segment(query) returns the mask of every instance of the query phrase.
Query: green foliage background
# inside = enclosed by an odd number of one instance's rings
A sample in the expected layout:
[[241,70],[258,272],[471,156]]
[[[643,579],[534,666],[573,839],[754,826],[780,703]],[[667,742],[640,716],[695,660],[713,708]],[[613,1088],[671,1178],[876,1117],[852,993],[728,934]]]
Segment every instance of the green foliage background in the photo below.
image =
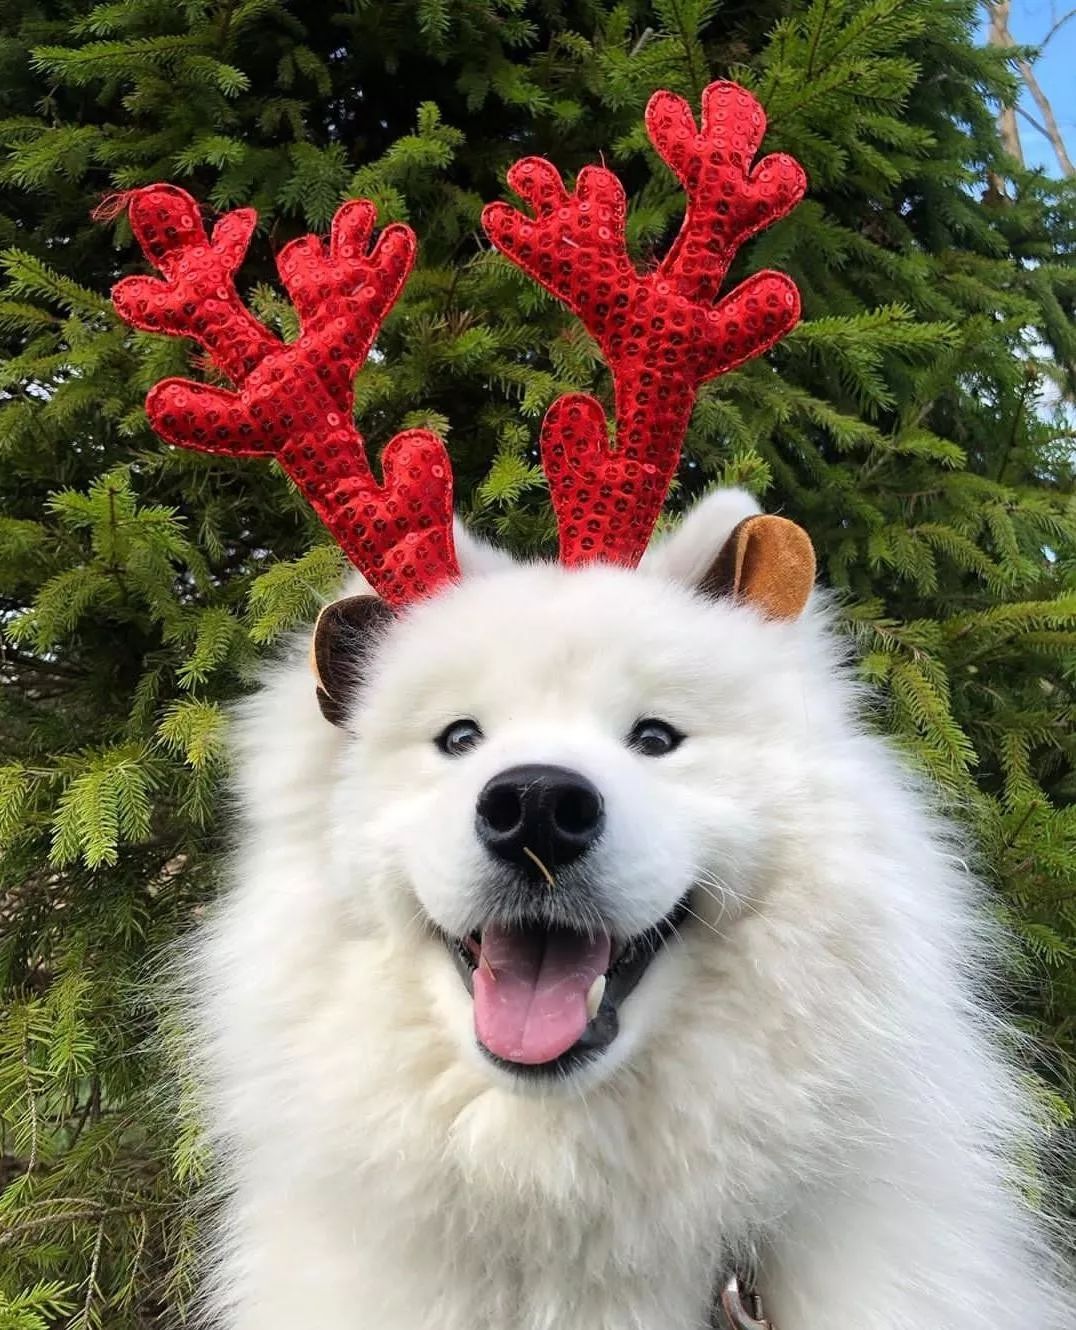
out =
[[756,90],[771,114],[767,147],[796,153],[812,179],[808,203],[748,247],[733,276],[766,265],[790,270],[803,291],[806,322],[773,353],[703,390],[672,508],[714,483],[743,483],[809,528],[879,701],[877,714],[974,830],[999,911],[1017,932],[1010,1002],[1043,1043],[1035,1068],[1058,1115],[1076,1101],[1076,828],[1073,707],[1076,652],[1076,524],[1072,399],[1076,384],[1076,193],[1003,157],[992,125],[996,102],[1015,86],[998,54],[977,49],[973,0],[548,0],[366,0],[297,4],[274,0],[0,1],[0,624],[0,986],[0,1330],[101,1326],[123,1330],[186,1314],[193,1272],[188,1197],[204,1169],[181,1061],[170,1062],[143,994],[161,948],[193,923],[218,886],[226,701],[250,686],[260,654],[332,592],[342,561],[281,474],[269,467],[170,451],[148,431],[141,400],[156,379],[197,366],[192,347],[122,328],[106,297],[119,274],[143,270],[123,220],[94,225],[88,212],[104,193],[165,178],[183,183],[214,209],[254,203],[262,224],[242,281],[258,315],[288,333],[294,318],[272,282],[271,251],[305,229],[324,228],[341,199],[364,194],[420,233],[421,264],[358,381],[358,419],[375,449],[402,426],[428,424],[446,433],[457,469],[460,507],[474,526],[525,551],[549,548],[552,521],[533,446],[542,409],[566,388],[609,388],[593,346],[572,319],[488,249],[477,224],[481,202],[503,196],[505,167],[524,152],[547,153],[568,173],[604,153],[630,189],[632,244],[641,263],[669,240],[684,200],[642,134],[642,108],[655,87],[672,87],[695,102],[711,77],[734,76]]

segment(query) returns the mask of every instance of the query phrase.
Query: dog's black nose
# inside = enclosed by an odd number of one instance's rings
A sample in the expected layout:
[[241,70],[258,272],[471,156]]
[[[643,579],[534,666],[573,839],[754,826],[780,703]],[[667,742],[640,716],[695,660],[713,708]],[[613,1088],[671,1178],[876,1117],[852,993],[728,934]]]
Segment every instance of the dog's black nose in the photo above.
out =
[[486,784],[477,801],[476,821],[479,837],[492,854],[537,873],[533,855],[550,870],[568,864],[586,852],[601,834],[605,821],[602,795],[593,783],[576,771],[553,765],[521,765],[501,772]]

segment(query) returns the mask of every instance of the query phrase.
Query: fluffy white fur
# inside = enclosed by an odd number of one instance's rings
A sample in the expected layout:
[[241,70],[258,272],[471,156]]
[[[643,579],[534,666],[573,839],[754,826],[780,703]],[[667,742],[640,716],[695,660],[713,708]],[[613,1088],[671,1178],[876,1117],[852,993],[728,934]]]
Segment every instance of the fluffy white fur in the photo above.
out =
[[[195,945],[197,1028],[226,1199],[213,1242],[209,1321],[237,1330],[702,1330],[716,1272],[749,1260],[779,1330],[1072,1329],[1076,1316],[1012,1160],[1028,1159],[1038,1127],[977,986],[991,944],[967,870],[892,753],[857,720],[857,699],[818,607],[794,623],[766,622],[749,608],[705,599],[689,590],[752,501],[735,492],[706,500],[636,571],[523,566],[465,540],[463,584],[407,613],[381,644],[347,732],[320,716],[304,651],[273,671],[238,723],[242,822],[231,893]],[[429,921],[460,935],[475,925],[482,854],[473,830],[476,792],[501,767],[537,760],[576,767],[602,787],[609,815],[598,864],[608,921],[627,934],[659,919],[693,883],[695,912],[622,1007],[620,1035],[595,1068],[543,1091],[522,1086],[475,1051],[470,998]],[[655,760],[628,750],[623,737],[640,715],[665,717],[689,736],[676,752]],[[460,715],[480,719],[488,740],[461,759],[442,756],[432,736]]]

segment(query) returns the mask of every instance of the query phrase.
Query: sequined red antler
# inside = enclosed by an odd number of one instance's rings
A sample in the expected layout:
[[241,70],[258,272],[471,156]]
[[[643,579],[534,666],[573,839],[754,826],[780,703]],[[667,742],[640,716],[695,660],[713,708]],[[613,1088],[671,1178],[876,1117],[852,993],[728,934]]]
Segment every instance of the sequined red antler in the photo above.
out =
[[682,230],[662,263],[642,276],[629,259],[625,238],[626,199],[619,180],[607,169],[589,166],[580,171],[575,192],[569,196],[555,167],[543,158],[525,158],[509,169],[508,184],[535,210],[533,219],[500,202],[487,206],[482,217],[486,232],[500,251],[576,312],[598,344],[614,376],[617,447],[611,449],[604,412],[596,399],[580,393],[563,396],[546,412],[540,446],[559,526],[562,563],[575,564],[600,559],[634,565],[642,556],[672,479],[699,385],[767,350],[798,321],[800,306],[796,286],[785,274],[765,271],[748,278],[715,306],[713,300],[740,245],[792,209],[805,191],[805,176],[797,161],[783,154],[771,155],[749,171],[766,129],[765,113],[752,95],[735,84],[718,81],[704,91],[701,130],[684,99],[664,91],[652,96],[645,118],[652,143],[681,180],[689,198]]
[[390,225],[371,248],[375,206],[364,199],[345,203],[333,219],[329,245],[309,234],[289,244],[276,256],[279,275],[301,318],[301,334],[294,343],[281,342],[244,307],[233,282],[257,220],[252,208],[224,214],[208,237],[197,204],[183,189],[159,184],[136,191],[127,200],[134,236],[164,279],[133,277],[118,282],[112,296],[121,318],[141,329],[194,338],[235,385],[235,392],[178,378],[161,382],[148,394],[147,411],[155,430],[170,443],[225,455],[274,455],[297,484],[344,550],[384,599],[396,606],[423,596],[459,574],[452,537],[452,481],[450,464],[442,442],[428,430],[410,430],[395,436],[382,454],[383,486],[374,478],[352,416],[352,378],[365,360],[380,325],[397,298],[414,262],[415,236],[407,226]]

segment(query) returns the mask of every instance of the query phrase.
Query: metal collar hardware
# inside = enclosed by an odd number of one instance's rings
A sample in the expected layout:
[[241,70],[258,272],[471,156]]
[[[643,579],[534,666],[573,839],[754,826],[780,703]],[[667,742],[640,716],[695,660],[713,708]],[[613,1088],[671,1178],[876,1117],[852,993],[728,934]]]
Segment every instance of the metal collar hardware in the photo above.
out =
[[738,1277],[734,1272],[720,1289],[718,1311],[718,1330],[776,1330],[769,1321],[765,1319],[760,1296],[742,1287]]

